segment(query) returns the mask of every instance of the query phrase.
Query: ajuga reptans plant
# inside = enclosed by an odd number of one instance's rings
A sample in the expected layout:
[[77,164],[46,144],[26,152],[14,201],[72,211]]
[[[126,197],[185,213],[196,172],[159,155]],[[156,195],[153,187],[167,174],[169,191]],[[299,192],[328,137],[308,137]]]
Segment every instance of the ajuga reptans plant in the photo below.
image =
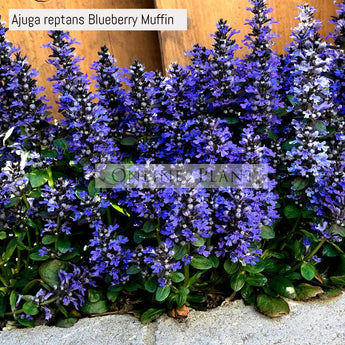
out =
[[[288,313],[288,304],[282,297],[300,300],[337,295],[345,285],[344,256],[345,217],[344,140],[344,50],[344,4],[340,3],[331,23],[336,24],[329,43],[319,35],[320,22],[314,19],[315,9],[307,5],[299,6],[298,24],[293,31],[291,42],[281,57],[275,52],[271,13],[266,0],[250,0],[248,27],[242,50],[236,40],[237,31],[224,19],[219,20],[209,48],[196,43],[188,53],[192,62],[185,67],[173,62],[165,74],[145,70],[144,64],[137,59],[128,68],[120,68],[110,50],[104,45],[99,49],[98,58],[91,66],[94,76],[90,77],[82,72],[74,40],[68,32],[50,31],[46,52],[55,71],[50,80],[58,99],[58,114],[49,113],[50,105],[36,79],[37,73],[20,50],[7,41],[4,23],[0,26],[0,300],[0,327],[6,329],[20,325],[55,324],[66,327],[87,315],[131,311],[146,323],[165,312],[180,318],[185,316],[187,307],[202,309],[217,305],[226,297],[240,297],[266,315],[274,317]],[[159,188],[151,178],[149,188],[100,187],[97,182],[101,176],[108,182],[113,176],[108,166],[113,163],[125,163],[145,174],[155,164],[156,171],[163,170],[162,164],[206,164],[211,170],[215,164],[240,164],[247,171],[253,163],[266,167],[265,183],[260,186],[256,180],[252,186],[208,188],[202,180],[195,188],[177,186],[171,175],[166,175],[166,188]],[[184,183],[195,179],[195,172],[182,175]]]

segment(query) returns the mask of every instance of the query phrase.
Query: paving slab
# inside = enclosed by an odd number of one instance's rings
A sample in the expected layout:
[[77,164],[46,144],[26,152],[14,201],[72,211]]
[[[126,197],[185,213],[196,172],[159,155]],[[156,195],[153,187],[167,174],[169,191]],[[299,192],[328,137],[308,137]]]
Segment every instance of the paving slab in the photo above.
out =
[[309,302],[299,302],[289,301],[291,313],[287,316],[276,319],[270,319],[256,312],[253,307],[245,306],[241,300],[234,301],[217,308],[204,312],[195,311],[191,310],[187,320],[183,322],[179,322],[164,315],[156,321],[149,325],[143,325],[136,319],[129,315],[112,315],[100,317],[82,319],[69,329],[63,328],[40,326],[33,329],[19,329],[0,332],[0,345],[7,345],[148,345],[269,345],[345,345],[345,294],[338,298],[325,301],[317,300]]

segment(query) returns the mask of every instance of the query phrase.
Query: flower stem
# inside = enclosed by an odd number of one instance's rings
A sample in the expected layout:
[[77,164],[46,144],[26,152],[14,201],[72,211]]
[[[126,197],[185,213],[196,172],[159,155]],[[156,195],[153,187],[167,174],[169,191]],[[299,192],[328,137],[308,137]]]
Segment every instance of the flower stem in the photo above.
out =
[[[54,302],[58,299],[58,297],[54,297],[46,301],[39,304],[39,306],[44,306]],[[10,316],[22,313],[25,311],[22,309],[20,309],[12,312],[8,312],[3,315],[7,316]]]
[[[300,214],[296,220],[292,228],[291,227],[291,231],[288,232],[287,237],[291,237],[297,228],[299,224],[302,217],[302,214]],[[284,242],[280,248],[280,250],[283,250],[285,248],[286,244],[286,242]]]
[[161,224],[159,216],[157,219],[156,237],[157,237],[158,246],[160,246],[161,242],[161,238],[160,234],[161,230]]
[[[56,230],[56,234],[58,234],[60,229],[61,224],[61,220],[60,215],[58,215],[56,224],[57,224],[56,228],[55,232]],[[55,240],[54,245],[55,252],[57,252],[58,248],[57,247],[57,240],[56,242]]]
[[26,227],[26,231],[28,243],[28,246],[31,250],[32,246],[32,242],[30,232],[31,231],[27,228]]
[[[189,278],[190,274],[189,269],[189,265],[185,264],[184,267],[184,286],[187,287],[189,286]],[[190,252],[190,243],[187,243],[186,246],[186,250],[188,255]]]
[[108,206],[106,210],[107,218],[108,225],[112,225],[112,218],[111,211],[109,207]]
[[207,249],[209,249],[211,245],[211,237],[208,237],[206,241],[206,245]]
[[31,208],[29,203],[25,194],[23,194],[22,197],[22,199],[28,211],[30,208]]
[[6,286],[6,287],[10,285],[9,276],[8,278],[8,273],[2,262],[0,266],[1,268],[2,274],[0,275],[0,279],[4,286]]
[[305,260],[309,260],[310,259],[316,254],[326,241],[326,238],[323,238],[318,244],[312,252],[306,256]]
[[47,169],[48,177],[48,183],[50,187],[54,186],[54,181],[52,173],[52,169],[50,165]]
[[8,286],[8,282],[6,281],[2,275],[0,275],[0,280],[5,287]]
[[16,260],[17,258],[16,272],[18,273],[20,272],[21,262],[21,252],[19,248],[17,246],[17,256]]
[[304,262],[309,260],[316,254],[326,241],[325,237],[324,239],[321,240],[311,253],[306,256],[303,261],[298,263],[294,266],[293,266],[291,270],[294,271],[298,269],[302,264]]

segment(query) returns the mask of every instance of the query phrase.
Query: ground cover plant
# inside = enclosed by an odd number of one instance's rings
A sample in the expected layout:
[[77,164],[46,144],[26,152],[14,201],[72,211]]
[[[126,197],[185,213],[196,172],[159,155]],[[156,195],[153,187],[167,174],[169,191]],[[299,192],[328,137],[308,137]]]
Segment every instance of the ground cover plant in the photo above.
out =
[[[221,304],[225,299],[240,298],[266,315],[274,317],[289,313],[287,298],[299,300],[333,297],[340,294],[345,284],[345,189],[344,80],[345,2],[338,4],[337,16],[331,19],[336,28],[327,42],[319,33],[320,22],[314,19],[315,9],[307,5],[299,6],[299,15],[285,54],[280,56],[271,48],[277,35],[270,30],[273,20],[264,0],[250,0],[249,19],[250,34],[244,40],[244,57],[238,58],[237,32],[223,19],[218,22],[211,49],[196,44],[188,53],[192,61],[187,67],[172,63],[166,76],[146,70],[138,60],[127,69],[120,69],[106,47],[101,47],[98,60],[92,65],[94,80],[80,71],[80,59],[75,53],[75,41],[67,32],[51,31],[45,50],[57,72],[50,78],[54,90],[59,96],[59,111],[65,119],[59,123],[54,120],[42,88],[37,85],[37,74],[20,50],[7,41],[4,23],[0,26],[0,296],[0,324],[2,328],[47,324],[68,327],[84,316],[131,312],[146,323],[166,312],[177,318],[187,317],[189,307],[204,310]],[[269,174],[264,188],[238,187],[207,188],[202,184],[195,188],[98,188],[96,181],[110,163],[145,164],[265,164]],[[97,91],[90,91],[93,80]]]

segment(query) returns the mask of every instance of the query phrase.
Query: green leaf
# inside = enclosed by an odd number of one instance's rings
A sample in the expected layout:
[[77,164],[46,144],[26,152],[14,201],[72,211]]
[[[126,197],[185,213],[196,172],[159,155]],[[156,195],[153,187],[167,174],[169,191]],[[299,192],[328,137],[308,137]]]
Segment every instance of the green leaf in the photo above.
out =
[[119,182],[123,182],[128,179],[128,172],[126,167],[125,166],[113,169],[115,168],[111,165],[107,165],[105,169],[100,172],[100,175],[97,181],[97,186],[102,187],[103,187],[103,183],[104,183],[106,188],[108,186],[106,185],[112,186],[116,186]]
[[153,231],[157,228],[157,222],[151,221],[147,221],[144,223],[143,230],[145,233],[149,233]]
[[136,244],[140,244],[146,237],[146,233],[142,232],[144,231],[137,230],[134,232],[133,239]]
[[[78,165],[82,167],[87,167],[91,165],[93,163],[91,163],[89,158],[85,157],[84,157],[80,159],[77,164]],[[73,166],[76,164],[72,163],[72,167]]]
[[[156,291],[157,287],[157,282],[155,278],[148,278],[150,279],[146,280],[144,286],[146,291],[151,292],[149,293],[154,293]],[[171,273],[170,278],[172,275]],[[174,271],[173,273],[175,273]]]
[[312,280],[314,277],[316,272],[315,267],[311,264],[307,262],[303,262],[301,266],[301,270],[300,270],[302,277],[306,279],[307,280]]
[[30,254],[29,257],[31,260],[38,261],[45,261],[49,259],[51,257],[48,255],[44,255],[42,256],[37,252]]
[[336,224],[333,224],[330,228],[330,230],[328,230],[332,233],[335,233],[344,238],[345,236],[345,227],[340,226]]
[[233,275],[236,271],[237,272],[240,266],[239,262],[233,262],[228,258],[227,258],[224,263],[224,269],[229,275]]
[[176,301],[178,306],[182,306],[186,304],[188,293],[189,295],[190,290],[184,286],[180,286],[177,293],[177,299]]
[[68,318],[69,314],[68,316],[68,312],[67,310],[64,306],[59,303],[56,304],[58,310],[67,318]]
[[264,262],[265,268],[265,272],[271,273],[271,274],[275,273],[279,271],[279,266],[278,260],[272,257],[268,257],[268,258],[263,260]]
[[128,146],[132,146],[136,144],[137,143],[137,139],[134,137],[127,137],[123,138],[120,142],[121,145]]
[[304,189],[308,186],[309,180],[307,178],[301,177],[296,177],[294,180],[293,187],[298,191],[300,191]]
[[312,127],[318,131],[323,132],[327,132],[327,128],[324,123],[320,120],[318,121],[313,121],[312,126]]
[[57,241],[57,249],[63,254],[68,252],[70,248],[71,244],[70,240],[66,238],[59,238]]
[[133,237],[134,241],[138,244],[142,242],[144,239],[151,238],[155,238],[155,233],[146,233],[140,230],[136,230]]
[[42,244],[44,245],[48,245],[54,243],[56,241],[57,237],[52,235],[44,235],[42,238]]
[[17,244],[17,249],[19,250],[23,250],[28,249],[30,248],[26,246],[22,241],[18,241]]
[[187,253],[186,248],[182,246],[175,246],[173,249],[175,254],[172,256],[177,260],[179,260],[183,258]]
[[345,275],[341,276],[334,276],[330,277],[330,279],[334,285],[341,287],[344,287],[345,285]]
[[297,99],[296,99],[294,95],[287,95],[287,98],[291,105],[295,106],[299,105],[299,103]]
[[267,283],[267,279],[263,274],[259,273],[254,275],[249,275],[245,280],[248,284],[252,286],[259,287],[263,286]]
[[285,207],[283,212],[286,217],[286,218],[290,219],[297,218],[301,215],[301,211],[297,206],[293,205],[289,205]]
[[338,246],[334,246],[333,243],[326,243],[323,247],[323,255],[329,257],[336,257],[340,254],[338,253],[342,253],[342,251]]
[[329,289],[324,289],[324,293],[320,295],[319,296],[320,299],[324,300],[340,296],[343,293],[341,289],[335,288],[331,288]]
[[225,119],[228,124],[235,124],[239,122],[239,118],[237,117],[226,117]]
[[317,242],[318,240],[317,236],[314,234],[303,229],[299,230],[311,241],[313,242]]
[[170,274],[170,278],[174,283],[178,283],[183,281],[184,279],[185,278],[183,273],[179,272],[173,272]]
[[131,215],[124,209],[114,203],[111,203],[111,206],[117,211],[128,217]]
[[125,290],[130,292],[137,291],[138,289],[138,285],[135,281],[131,281],[127,283],[124,287]]
[[28,174],[28,177],[30,181],[32,188],[35,188],[43,185],[47,182],[49,177],[48,174],[47,170],[36,170]]
[[284,277],[276,275],[276,276],[270,278],[268,282],[270,288],[276,292],[278,294],[284,297],[291,298],[295,298],[296,294],[295,289],[291,281],[291,280],[288,279]]
[[66,140],[64,139],[57,139],[53,141],[54,145],[54,146],[60,148],[64,151],[66,151],[67,150],[69,146]]
[[36,304],[32,301],[29,301],[24,303],[23,308],[24,312],[29,315],[37,315],[39,312],[39,310]]
[[22,295],[25,295],[29,293],[40,281],[40,279],[36,279],[29,281],[23,288],[23,290],[21,292]]
[[197,269],[203,270],[207,270],[213,267],[211,261],[207,258],[203,256],[199,255],[195,255],[191,260],[191,266]]
[[306,283],[302,283],[298,285],[297,285],[295,289],[296,291],[296,300],[307,300],[315,297],[318,295],[322,294],[323,292],[322,288],[318,286],[314,286]]
[[107,297],[111,302],[115,302],[120,293],[123,288],[122,286],[109,286],[107,290]]
[[75,193],[79,200],[85,201],[84,200],[85,197],[82,196],[82,192],[86,192],[85,190],[79,187],[77,187]]
[[275,238],[275,233],[272,227],[271,226],[264,225],[261,229],[261,235],[262,239],[267,240]]
[[14,252],[17,247],[17,238],[12,238],[8,244],[7,243],[6,249],[2,256],[3,261],[8,261]]
[[189,285],[187,286],[190,286],[194,284],[195,282],[199,280],[202,275],[205,271],[200,271],[190,277],[189,281]]
[[89,289],[88,292],[88,300],[92,303],[94,303],[100,301],[104,296],[102,291],[101,290]]
[[160,286],[158,287],[156,292],[155,297],[158,302],[162,302],[169,296],[170,292],[170,287],[171,286],[167,285],[163,287]]
[[302,278],[301,274],[299,272],[289,271],[286,273],[285,271],[284,276],[284,277],[292,281],[295,280],[301,280]]
[[302,261],[305,255],[305,247],[301,241],[295,240],[297,241],[293,241],[290,247],[295,258],[296,259],[300,261],[301,259]]
[[192,242],[192,245],[195,247],[200,247],[204,245],[205,243],[205,239],[200,236],[196,236],[198,235],[194,236],[197,238],[197,241]]
[[37,228],[39,226],[36,222],[31,219],[28,219],[27,222],[28,225],[33,228]]
[[192,304],[201,304],[205,302],[205,297],[203,295],[197,294],[189,294],[187,297],[188,302],[190,302]]
[[6,238],[7,236],[6,232],[4,231],[0,231],[0,240],[2,240]]
[[[248,284],[245,284],[243,288],[241,290],[241,295],[246,302],[251,299],[252,299],[252,295],[255,298],[254,289],[253,287]],[[255,299],[254,300],[255,303]]]
[[140,320],[143,323],[149,323],[151,322],[157,318],[165,312],[165,309],[162,309],[150,308],[141,315]]
[[31,327],[31,328],[35,327],[35,324],[33,320],[28,320],[24,319],[16,318],[16,322],[17,321],[22,325],[26,327]]
[[274,140],[278,139],[279,137],[277,133],[271,130],[268,130],[267,133],[269,139]]
[[292,148],[297,146],[297,144],[295,143],[291,143],[295,140],[293,139],[289,139],[282,144],[282,148],[287,151],[291,150]]
[[43,157],[48,158],[55,158],[59,156],[58,152],[55,150],[42,150],[41,153]]
[[208,258],[209,259],[211,263],[214,268],[218,268],[219,264],[219,259],[215,254],[211,254]]
[[14,311],[15,310],[15,306],[18,298],[18,293],[17,295],[16,291],[12,290],[10,294],[10,306],[12,311]]
[[278,107],[274,112],[275,112],[277,116],[283,116],[289,113],[287,109],[282,107]]
[[265,266],[264,261],[259,261],[254,264],[256,265],[247,264],[242,267],[248,272],[254,274],[262,272],[265,268]]
[[314,218],[315,216],[315,212],[308,210],[303,210],[302,213],[302,217],[305,218]]
[[103,313],[108,311],[107,303],[106,300],[101,300],[93,303],[89,301],[86,301],[82,307],[81,309],[82,311],[83,312],[87,314],[96,314]]
[[69,328],[73,326],[78,320],[78,318],[74,318],[72,317],[70,318],[60,319],[56,322],[55,326],[57,327],[64,328]]
[[240,271],[240,272],[235,273],[231,278],[230,281],[230,285],[232,289],[236,292],[240,290],[241,290],[245,283],[246,277],[245,273]]
[[88,187],[88,193],[90,196],[94,196],[100,192],[100,189],[98,188],[96,188],[96,183],[95,179],[94,179],[90,181]]
[[126,273],[130,275],[134,275],[140,272],[141,272],[141,268],[140,267],[136,265],[133,265],[129,267],[126,271]]
[[39,274],[43,281],[49,285],[50,287],[59,286],[60,284],[60,280],[58,274],[60,270],[65,270],[68,268],[68,264],[65,262],[55,259],[54,260],[50,260],[41,264],[40,268],[39,269]]
[[16,197],[9,199],[9,202],[4,206],[6,209],[18,205],[18,203],[23,199],[20,197]]
[[289,314],[290,311],[289,306],[286,301],[279,297],[272,297],[265,294],[259,294],[256,301],[256,306],[258,310],[259,311],[265,315],[273,318],[274,317],[278,317],[280,316]]

